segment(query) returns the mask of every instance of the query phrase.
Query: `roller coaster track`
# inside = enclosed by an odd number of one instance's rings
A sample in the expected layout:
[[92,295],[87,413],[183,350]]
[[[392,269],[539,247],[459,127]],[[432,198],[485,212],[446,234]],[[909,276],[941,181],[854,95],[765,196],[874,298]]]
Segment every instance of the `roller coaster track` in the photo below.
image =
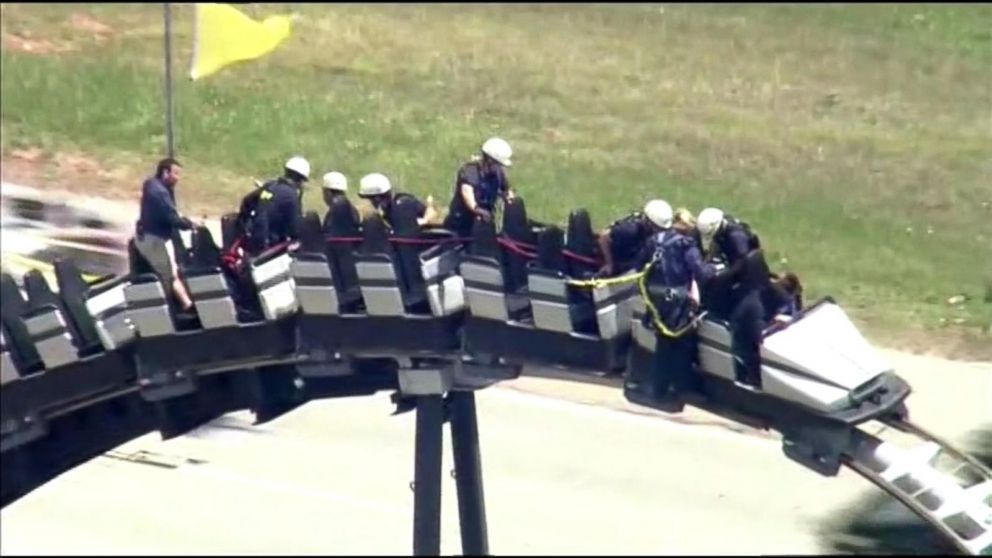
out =
[[[5,506],[66,471],[139,436],[158,431],[165,439],[181,435],[224,414],[246,409],[253,411],[260,424],[316,399],[370,395],[380,391],[397,391],[417,412],[414,524],[414,555],[439,554],[440,534],[441,429],[446,421],[452,429],[463,546],[468,554],[488,554],[474,392],[522,373],[622,388],[625,376],[533,367],[469,366],[463,339],[453,348],[437,348],[435,336],[429,329],[413,341],[433,348],[355,349],[342,355],[300,346],[300,309],[295,302],[291,313],[269,318],[263,326],[295,339],[296,351],[239,361],[219,358],[226,348],[209,329],[187,332],[181,346],[205,356],[203,366],[149,368],[149,363],[172,361],[150,350],[155,337],[142,336],[79,361],[45,367],[40,371],[22,374],[8,357],[11,339],[4,337],[4,364],[0,396],[3,408],[0,505]],[[898,410],[873,418],[916,442],[911,448],[867,431],[864,423],[851,426],[839,454],[840,463],[900,501],[966,555],[992,554],[992,473],[986,466],[911,422]],[[33,341],[46,359],[55,353],[43,344],[52,340],[38,323],[46,316],[56,316],[62,327],[49,324],[67,338],[65,319],[49,305],[46,314],[23,314]],[[828,466],[817,467],[818,456],[785,436],[782,443],[788,456],[827,476],[837,473]],[[687,400],[689,404],[736,419],[741,418],[701,401]],[[327,338],[348,337],[348,328],[325,331]],[[757,421],[760,428],[779,430],[779,424]],[[138,307],[129,306],[124,314],[131,322]],[[247,330],[234,332],[234,339],[257,334]],[[301,300],[302,282],[292,287]],[[499,363],[505,355],[488,355]]]
[[[44,435],[26,444],[3,449],[3,506],[65,470],[102,454],[131,439],[159,430],[166,437],[172,437],[221,414],[248,408],[259,412],[258,401],[244,392],[249,382],[230,379],[228,375],[250,376],[259,373],[240,368],[226,372],[215,371],[203,377],[202,398],[181,403],[190,406],[185,417],[168,414],[176,410],[173,404],[149,402],[142,398],[136,382],[118,390],[69,401],[55,408],[39,410],[25,418],[47,425]],[[914,513],[935,528],[964,554],[986,554],[992,551],[992,473],[978,461],[911,423],[891,419],[886,425],[912,434],[921,444],[908,450],[857,429],[852,451],[843,455],[843,464],[904,504]],[[594,377],[543,370],[535,375],[620,387],[622,380],[616,376]],[[308,379],[302,401],[338,395],[333,387],[318,379]],[[382,377],[368,383],[365,389],[353,387],[354,391],[368,393],[373,389],[389,389],[398,383],[396,378]],[[950,458],[954,466],[948,471],[938,469],[935,463],[942,458]],[[47,374],[43,374],[34,389],[44,391]],[[213,400],[209,406],[203,402],[207,397]],[[79,440],[91,445],[79,446]]]

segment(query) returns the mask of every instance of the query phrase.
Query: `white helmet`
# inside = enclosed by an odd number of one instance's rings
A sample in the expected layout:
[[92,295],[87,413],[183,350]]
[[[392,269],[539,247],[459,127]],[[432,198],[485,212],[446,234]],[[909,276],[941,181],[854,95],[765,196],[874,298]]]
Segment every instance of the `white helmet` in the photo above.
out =
[[308,180],[310,175],[310,164],[306,159],[300,156],[294,156],[286,162],[284,169],[293,171],[302,176],[306,180]]
[[697,228],[704,239],[710,239],[718,232],[724,220],[724,215],[723,211],[717,208],[709,207],[700,212],[697,219]]
[[648,202],[645,206],[643,211],[646,217],[659,228],[666,229],[672,227],[673,217],[673,210],[669,203],[660,199],[656,199]]
[[326,173],[323,177],[323,188],[329,190],[343,192],[347,192],[347,179],[344,174],[336,171]]
[[372,173],[364,176],[360,181],[359,196],[364,197],[369,197],[388,193],[391,189],[391,185],[389,179],[384,175],[380,173]]
[[483,153],[487,155],[502,165],[508,167],[512,165],[511,158],[512,154],[512,150],[507,141],[497,137],[492,137],[483,144],[481,149]]

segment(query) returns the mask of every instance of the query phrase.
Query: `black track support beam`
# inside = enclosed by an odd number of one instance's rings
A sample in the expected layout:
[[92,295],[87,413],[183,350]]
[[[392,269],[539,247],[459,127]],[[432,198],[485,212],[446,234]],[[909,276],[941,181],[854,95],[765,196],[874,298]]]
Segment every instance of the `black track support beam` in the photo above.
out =
[[444,403],[442,395],[417,395],[415,458],[413,554],[417,556],[440,556],[442,467],[443,445]]
[[456,391],[450,393],[449,398],[451,416],[450,421],[459,512],[460,529],[463,553],[468,556],[489,555],[487,527],[481,465],[477,415],[474,391]]

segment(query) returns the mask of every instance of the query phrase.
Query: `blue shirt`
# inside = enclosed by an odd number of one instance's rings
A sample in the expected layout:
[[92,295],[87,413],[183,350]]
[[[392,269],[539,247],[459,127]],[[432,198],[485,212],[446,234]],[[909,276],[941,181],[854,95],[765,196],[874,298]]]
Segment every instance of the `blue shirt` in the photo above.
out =
[[715,267],[704,262],[700,248],[694,236],[690,234],[685,234],[672,229],[656,234],[652,241],[655,248],[655,258],[660,268],[660,279],[664,286],[688,289],[693,279],[698,283],[704,283],[716,273]]
[[461,184],[467,184],[472,187],[477,206],[491,212],[495,206],[497,199],[506,195],[509,190],[509,183],[502,166],[494,166],[487,172],[483,172],[483,165],[481,161],[472,161],[463,165],[459,170],[456,177],[454,188],[453,197],[449,206],[449,212],[444,226],[465,236],[470,234],[475,215],[466,205],[461,195]]
[[166,240],[171,239],[176,229],[191,229],[190,223],[179,215],[175,205],[173,190],[167,186],[157,177],[150,177],[143,182],[140,206],[140,214],[136,232],[151,235]]

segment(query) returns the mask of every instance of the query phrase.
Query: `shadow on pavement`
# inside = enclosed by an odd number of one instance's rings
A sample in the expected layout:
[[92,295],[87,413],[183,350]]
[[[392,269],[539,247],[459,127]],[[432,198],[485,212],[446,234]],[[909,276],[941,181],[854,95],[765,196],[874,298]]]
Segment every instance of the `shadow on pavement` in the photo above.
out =
[[[875,489],[870,496],[863,498],[848,510],[844,517],[840,517],[826,526],[821,533],[827,553],[866,554],[954,555],[959,554],[955,547],[941,539],[938,531],[921,520],[895,499]],[[968,444],[961,448],[992,468],[992,423],[970,433]]]

